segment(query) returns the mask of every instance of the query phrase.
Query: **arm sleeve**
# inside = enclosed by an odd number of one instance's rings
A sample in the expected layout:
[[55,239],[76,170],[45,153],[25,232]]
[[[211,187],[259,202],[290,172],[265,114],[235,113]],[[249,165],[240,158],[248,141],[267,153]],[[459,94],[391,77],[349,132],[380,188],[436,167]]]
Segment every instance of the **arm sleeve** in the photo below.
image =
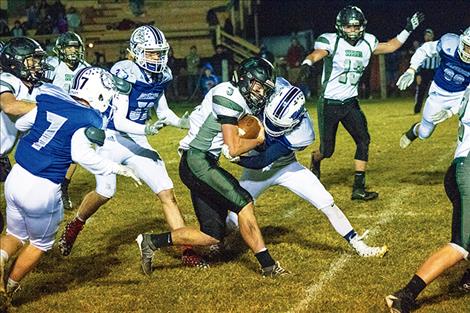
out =
[[421,66],[425,59],[433,57],[438,55],[438,51],[437,47],[438,45],[438,41],[432,41],[434,42],[429,42],[425,43],[420,47],[419,47],[413,55],[410,61],[410,66],[416,70],[417,69]]
[[72,160],[78,163],[82,166],[88,171],[95,175],[109,175],[117,172],[119,165],[116,163],[102,157],[93,149],[91,142],[87,138],[85,134],[85,128],[81,128],[76,131],[72,137],[71,142],[71,152]]
[[238,164],[244,167],[252,169],[261,169],[269,165],[281,157],[287,155],[292,152],[291,150],[284,145],[280,143],[275,143],[269,146],[266,150],[263,151],[259,154],[255,156],[241,156]]
[[329,36],[328,34],[323,34],[319,36],[315,42],[314,47],[314,49],[320,49],[328,51],[329,54],[332,54],[334,47],[334,40],[333,36]]
[[115,107],[114,117],[114,122],[115,128],[119,131],[132,134],[141,135],[145,135],[145,125],[139,124],[127,119],[128,103],[128,96],[126,95],[120,94],[112,100]]
[[165,95],[163,94],[155,105],[155,109],[158,117],[160,119],[166,118],[167,122],[169,125],[177,127],[180,119],[168,106],[168,104]]
[[30,129],[34,123],[37,113],[37,107],[35,107],[35,108],[26,114],[21,117],[15,122],[15,126],[19,131],[24,132]]

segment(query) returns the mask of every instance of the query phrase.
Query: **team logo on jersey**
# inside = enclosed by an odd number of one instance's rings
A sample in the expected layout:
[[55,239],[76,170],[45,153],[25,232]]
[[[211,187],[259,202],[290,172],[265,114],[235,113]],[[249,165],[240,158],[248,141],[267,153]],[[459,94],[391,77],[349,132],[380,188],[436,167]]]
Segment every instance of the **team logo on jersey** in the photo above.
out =
[[345,51],[347,57],[357,57],[362,58],[363,56],[362,51],[348,50]]
[[227,90],[227,95],[231,96],[232,94],[233,96],[234,89],[232,87],[228,87]]

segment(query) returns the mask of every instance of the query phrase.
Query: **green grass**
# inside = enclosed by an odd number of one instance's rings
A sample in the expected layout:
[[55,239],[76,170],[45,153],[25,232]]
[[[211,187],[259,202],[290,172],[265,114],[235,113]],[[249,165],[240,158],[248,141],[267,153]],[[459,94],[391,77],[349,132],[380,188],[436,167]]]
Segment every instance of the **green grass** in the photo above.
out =
[[[362,107],[367,117],[372,139],[367,183],[370,189],[380,193],[379,200],[364,203],[350,201],[353,172],[354,143],[343,127],[339,128],[336,152],[332,158],[322,163],[322,181],[358,231],[372,229],[367,242],[374,244],[387,244],[391,250],[384,259],[363,259],[355,255],[335,232],[320,212],[284,189],[271,187],[257,202],[257,216],[271,254],[293,275],[274,280],[261,278],[254,256],[238,237],[230,262],[214,264],[208,271],[181,267],[177,251],[157,251],[154,261],[156,269],[150,278],[140,273],[138,250],[134,240],[138,233],[167,231],[158,200],[146,186],[136,188],[129,179],[119,178],[117,195],[91,218],[77,241],[71,256],[63,258],[56,247],[43,258],[37,269],[22,281],[23,288],[12,301],[18,312],[279,312],[385,312],[383,297],[407,282],[427,256],[450,239],[451,205],[446,198],[442,182],[444,174],[453,157],[457,126],[457,119],[446,122],[437,129],[429,141],[413,143],[407,150],[401,150],[398,144],[401,134],[419,117],[412,115],[412,99],[391,99],[384,101],[362,101]],[[468,309],[469,297],[453,290],[466,265],[460,264],[437,279],[419,298],[421,306],[416,312],[463,312]],[[197,225],[187,189],[180,181],[177,170],[178,164],[177,145],[186,132],[168,127],[149,140],[160,153],[175,184],[175,190],[187,224]],[[94,177],[80,167],[73,180],[69,190],[76,205],[95,185]],[[311,149],[318,146],[318,139],[312,147],[298,154],[299,161],[308,166]],[[174,104],[174,109],[179,115],[191,106],[187,104]],[[237,176],[241,168],[223,161],[224,166]],[[65,212],[65,221],[70,220],[76,212]],[[312,103],[309,107],[316,124],[316,113]],[[6,206],[1,196],[0,207]]]

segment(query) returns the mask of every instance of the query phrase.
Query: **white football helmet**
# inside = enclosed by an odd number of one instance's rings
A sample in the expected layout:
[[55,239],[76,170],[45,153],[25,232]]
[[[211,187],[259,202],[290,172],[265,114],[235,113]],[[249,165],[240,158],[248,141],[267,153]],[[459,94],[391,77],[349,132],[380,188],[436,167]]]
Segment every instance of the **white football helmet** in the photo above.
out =
[[263,123],[266,132],[273,137],[278,137],[290,131],[299,124],[306,113],[304,105],[305,103],[305,98],[302,92],[298,87],[290,86],[276,91],[270,99],[264,110]]
[[[460,41],[458,49],[459,57],[460,55],[461,60],[467,63],[470,63],[470,27],[468,27],[460,36]],[[464,48],[467,47],[467,49]]]
[[102,113],[106,111],[112,99],[118,93],[112,74],[102,68],[96,67],[87,67],[77,72],[73,79],[72,85],[69,93],[70,95],[87,101],[91,107],[101,112]]
[[134,58],[137,64],[144,69],[154,73],[160,73],[164,71],[167,65],[168,57],[169,45],[165,38],[164,34],[157,28],[151,25],[145,25],[135,29],[130,38],[130,47],[129,51]]

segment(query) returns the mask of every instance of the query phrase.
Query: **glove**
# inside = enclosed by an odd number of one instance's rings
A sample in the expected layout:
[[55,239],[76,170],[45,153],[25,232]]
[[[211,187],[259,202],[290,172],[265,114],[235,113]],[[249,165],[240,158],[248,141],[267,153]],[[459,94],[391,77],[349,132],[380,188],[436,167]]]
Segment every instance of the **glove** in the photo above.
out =
[[417,12],[412,15],[412,16],[407,18],[407,23],[405,27],[405,29],[409,32],[411,32],[415,30],[424,20],[425,15],[421,12]]
[[158,133],[160,129],[164,127],[165,125],[164,121],[160,120],[158,120],[154,123],[148,121],[145,126],[145,135],[154,135]]
[[224,144],[222,147],[222,153],[226,159],[227,158],[230,162],[237,162],[240,160],[240,156],[232,157],[229,152],[229,148],[228,145]]
[[118,164],[116,171],[116,174],[132,178],[135,182],[134,183],[137,187],[143,184],[141,182],[140,180],[136,175],[132,169],[124,165]]
[[300,82],[305,82],[310,77],[311,71],[311,66],[307,65],[309,64],[304,64],[300,66],[302,67],[301,68],[299,73],[298,80]]
[[189,113],[187,110],[180,118],[178,122],[178,126],[177,127],[184,129],[188,129],[190,128],[189,117]]
[[451,117],[452,117],[453,113],[452,111],[448,109],[444,109],[431,116],[431,118],[434,123],[434,124],[438,124],[442,122]]
[[415,70],[411,68],[408,68],[405,73],[400,76],[396,84],[400,90],[404,90],[411,85],[414,81],[415,74]]

